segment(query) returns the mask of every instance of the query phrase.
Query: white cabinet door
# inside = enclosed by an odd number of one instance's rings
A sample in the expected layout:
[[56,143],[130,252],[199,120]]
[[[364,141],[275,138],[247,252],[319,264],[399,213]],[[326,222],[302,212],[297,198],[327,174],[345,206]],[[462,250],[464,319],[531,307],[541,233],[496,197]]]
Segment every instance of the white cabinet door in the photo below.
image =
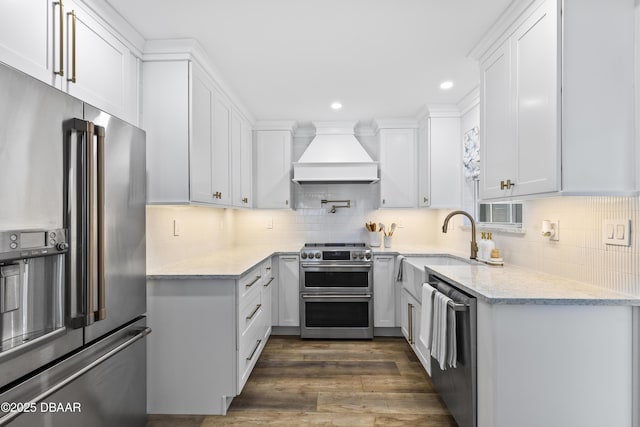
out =
[[515,169],[514,164],[516,149],[514,138],[512,104],[510,44],[507,40],[482,66],[481,75],[481,141],[480,145],[481,157],[480,194],[481,199],[501,197],[507,195],[500,185],[502,181],[509,179],[515,181]]
[[217,91],[213,88],[213,84],[198,65],[192,64],[191,98],[191,133],[190,156],[190,199],[194,201],[213,204],[227,205],[231,204],[230,163],[230,119],[230,108]]
[[66,78],[63,86],[68,93],[89,103],[96,107],[119,117],[124,117],[128,110],[127,103],[129,99],[127,91],[131,86],[130,79],[136,76],[130,76],[130,50],[104,27],[74,2],[69,2],[65,8],[70,10],[66,17],[65,28],[67,46],[66,51]]
[[548,1],[539,9],[514,33],[512,46],[513,51],[515,94],[515,113],[517,136],[516,168],[518,173],[512,179],[515,183],[512,195],[526,195],[560,190],[558,176],[559,171],[558,162],[559,135],[558,130],[558,77],[557,20],[556,13],[551,1]]
[[289,326],[300,327],[299,314],[299,257],[297,256],[284,256],[279,258],[279,264],[278,277],[279,281],[278,300],[278,326]]
[[374,301],[374,327],[396,327],[395,314],[395,293],[396,283],[394,275],[395,256],[374,256],[373,275]]
[[253,134],[251,124],[246,121],[242,121],[241,126],[241,148],[240,159],[240,191],[242,206],[249,208],[253,206]]
[[410,320],[409,316],[410,311],[409,300],[410,296],[407,290],[403,288],[401,291],[400,300],[400,312],[401,310],[400,323],[401,331],[406,340],[411,344],[410,333]]
[[[143,65],[144,80],[142,90],[143,94],[142,103],[144,114],[143,125],[146,130],[147,203],[188,203],[190,199],[190,155],[194,156],[194,146],[190,147],[190,123],[189,112],[193,113],[188,83],[191,69],[189,61],[147,61]],[[205,128],[209,115],[196,119],[196,125],[191,130]],[[197,103],[203,106],[206,102],[206,96],[200,89]],[[203,178],[210,188],[210,176]],[[208,162],[209,156],[201,155],[198,160],[204,159]],[[198,187],[191,181],[191,191]],[[204,130],[206,139],[210,131]],[[176,84],[166,84],[172,81]],[[195,147],[196,151],[201,148]]]
[[416,207],[417,181],[417,143],[414,129],[382,129],[379,131],[380,137],[380,162],[381,178],[380,182],[381,194],[381,208],[403,208]]
[[418,156],[418,207],[429,207],[431,203],[431,163],[429,132],[429,123],[426,119],[420,126],[418,130],[418,138],[417,142]]
[[49,84],[59,85],[53,72],[60,72],[60,17],[64,18],[64,14],[59,5],[50,0],[19,1],[11,0],[0,0],[0,54],[1,61]]
[[212,156],[211,165],[212,189],[215,196],[213,200],[214,203],[224,205],[230,205],[232,200],[231,195],[231,187],[230,164],[231,155],[230,150],[230,126],[231,112],[229,104],[214,89],[214,97],[212,101],[213,125]]
[[212,166],[211,162],[213,157],[212,150],[213,128],[212,115],[213,94],[211,89],[196,65],[192,65],[191,100],[191,138],[189,154],[190,160],[190,200],[207,203],[213,202],[212,176],[211,170]]
[[429,121],[429,136],[431,159],[430,167],[431,183],[431,195],[430,208],[460,208],[462,204],[462,151],[461,126],[460,117],[431,117]]
[[252,203],[252,139],[252,132],[250,124],[245,120],[235,110],[232,111],[231,126],[232,188],[232,202],[233,206],[242,207],[251,207]]
[[272,266],[271,259],[264,262],[262,266],[262,288],[261,301],[264,312],[263,321],[263,326],[264,336],[267,337],[271,335],[273,312],[272,314],[273,300],[273,290],[276,285],[275,281],[276,281]]
[[255,183],[256,197],[256,208],[291,208],[291,158],[292,140],[290,131],[256,131],[255,159],[256,169]]

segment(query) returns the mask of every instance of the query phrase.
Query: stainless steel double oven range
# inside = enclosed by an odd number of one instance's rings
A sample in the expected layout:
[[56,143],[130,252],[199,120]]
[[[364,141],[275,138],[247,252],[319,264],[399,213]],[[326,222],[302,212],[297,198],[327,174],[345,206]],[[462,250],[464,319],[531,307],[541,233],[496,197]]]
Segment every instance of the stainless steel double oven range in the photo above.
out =
[[373,339],[373,272],[372,251],[363,243],[311,243],[305,244],[300,253],[300,318],[302,338],[354,339]]

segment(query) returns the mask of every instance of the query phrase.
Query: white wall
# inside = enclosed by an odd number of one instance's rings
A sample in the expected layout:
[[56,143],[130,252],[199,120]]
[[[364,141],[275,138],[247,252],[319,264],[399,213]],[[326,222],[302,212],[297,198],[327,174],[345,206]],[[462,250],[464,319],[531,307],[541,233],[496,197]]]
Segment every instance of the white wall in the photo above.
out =
[[[154,271],[157,267],[196,256],[227,248],[235,243],[235,226],[233,210],[208,207],[148,205],[146,209],[146,223],[147,271]],[[174,220],[178,221],[180,236],[174,236]]]

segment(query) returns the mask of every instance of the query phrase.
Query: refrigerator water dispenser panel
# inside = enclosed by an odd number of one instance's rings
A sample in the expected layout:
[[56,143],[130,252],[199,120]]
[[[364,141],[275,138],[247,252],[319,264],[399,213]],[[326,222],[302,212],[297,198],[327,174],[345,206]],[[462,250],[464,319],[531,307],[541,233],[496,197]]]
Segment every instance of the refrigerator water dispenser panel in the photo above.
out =
[[0,232],[0,264],[4,261],[9,260],[28,258],[58,254],[66,252],[68,248],[66,229],[55,229],[53,230],[17,230]]

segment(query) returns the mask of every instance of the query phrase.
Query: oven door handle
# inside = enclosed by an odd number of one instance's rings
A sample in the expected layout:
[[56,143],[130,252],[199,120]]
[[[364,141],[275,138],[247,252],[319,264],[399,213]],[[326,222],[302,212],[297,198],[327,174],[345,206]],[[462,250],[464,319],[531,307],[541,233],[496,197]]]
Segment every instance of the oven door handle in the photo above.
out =
[[365,268],[370,269],[372,264],[316,264],[302,263],[300,267],[307,268],[346,268],[350,269],[355,268]]
[[372,298],[372,294],[302,294],[300,298],[307,299],[317,298],[348,299],[353,299]]

